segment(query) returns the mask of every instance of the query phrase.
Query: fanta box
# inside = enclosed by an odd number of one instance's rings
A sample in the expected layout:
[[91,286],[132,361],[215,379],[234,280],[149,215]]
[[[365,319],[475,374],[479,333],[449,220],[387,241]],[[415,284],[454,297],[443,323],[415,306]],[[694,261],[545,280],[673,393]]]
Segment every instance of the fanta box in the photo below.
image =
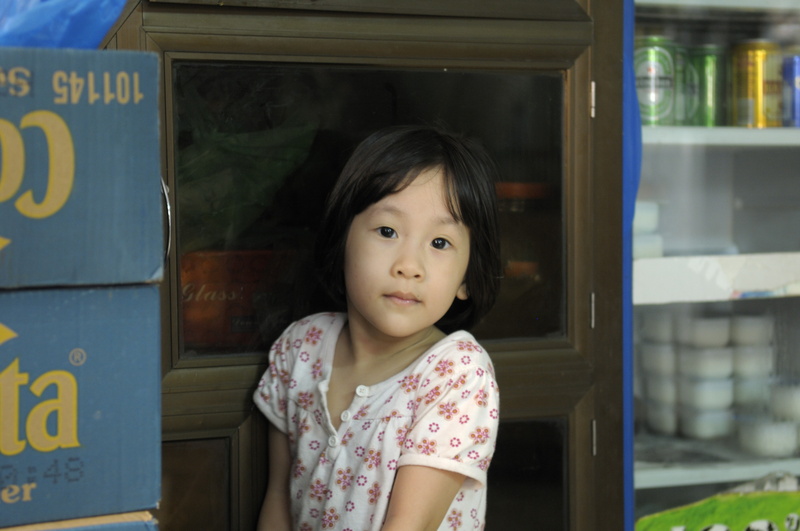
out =
[[158,529],[158,523],[149,512],[143,511],[139,512],[76,519],[63,521],[34,524],[4,528],[4,531],[120,531],[153,531]]
[[158,285],[142,284],[126,286],[0,290],[0,527],[155,509],[160,497],[160,302]]
[[165,191],[162,191],[159,137],[158,90],[159,67],[157,54],[139,52],[0,47],[0,288],[141,283],[159,281],[163,276]]

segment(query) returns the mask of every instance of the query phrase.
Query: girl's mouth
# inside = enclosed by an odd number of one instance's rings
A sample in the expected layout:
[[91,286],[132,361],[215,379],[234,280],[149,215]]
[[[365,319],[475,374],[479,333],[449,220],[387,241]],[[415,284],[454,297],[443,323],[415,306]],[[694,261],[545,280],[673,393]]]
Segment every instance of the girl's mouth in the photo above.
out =
[[415,295],[411,293],[401,292],[394,292],[384,296],[398,304],[407,305],[415,304],[421,302]]

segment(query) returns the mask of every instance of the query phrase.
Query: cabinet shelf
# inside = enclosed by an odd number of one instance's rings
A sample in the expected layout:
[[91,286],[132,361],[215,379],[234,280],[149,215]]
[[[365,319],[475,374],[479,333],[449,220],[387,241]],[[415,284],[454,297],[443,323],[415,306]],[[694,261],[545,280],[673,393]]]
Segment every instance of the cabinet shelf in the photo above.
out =
[[717,255],[653,258],[636,259],[633,264],[633,305],[654,304],[664,304],[680,302],[706,302],[725,301],[750,298],[771,298],[800,296],[800,252],[733,255]]
[[751,129],[739,127],[701,127],[679,126],[644,126],[642,130],[642,141],[644,145],[666,145],[711,146],[745,148],[789,147],[794,148],[800,147],[800,128],[777,128]]
[[647,6],[673,8],[687,8],[696,9],[717,8],[731,10],[760,11],[761,12],[775,10],[797,10],[797,0],[635,0],[636,6]]
[[800,457],[794,457],[779,459],[760,457],[745,453],[738,449],[735,439],[727,439],[708,441],[645,434],[636,436],[635,445],[635,455],[634,482],[637,489],[659,488],[680,486],[751,481],[774,472],[788,472],[800,476]]

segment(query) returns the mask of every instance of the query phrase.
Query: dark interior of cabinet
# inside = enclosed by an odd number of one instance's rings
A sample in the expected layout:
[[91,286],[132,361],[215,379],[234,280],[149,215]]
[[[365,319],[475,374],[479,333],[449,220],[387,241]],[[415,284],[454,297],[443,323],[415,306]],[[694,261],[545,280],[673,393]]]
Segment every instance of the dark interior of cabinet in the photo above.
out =
[[506,267],[498,304],[474,332],[479,339],[564,337],[566,305],[562,194],[563,81],[559,73],[393,68],[341,65],[233,62],[178,61],[173,64],[177,224],[183,319],[183,356],[263,351],[288,323],[315,311],[336,310],[315,287],[310,259],[314,236],[326,195],[353,147],[370,132],[388,125],[419,123],[438,125],[480,140],[498,163],[500,182],[523,186],[526,191],[521,197],[501,197],[502,254]]

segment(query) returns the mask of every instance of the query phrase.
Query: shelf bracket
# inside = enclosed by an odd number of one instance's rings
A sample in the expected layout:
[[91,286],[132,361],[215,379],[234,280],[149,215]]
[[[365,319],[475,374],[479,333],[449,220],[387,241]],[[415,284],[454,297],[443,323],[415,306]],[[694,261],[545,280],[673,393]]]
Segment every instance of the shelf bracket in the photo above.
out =
[[591,118],[595,118],[596,100],[596,86],[595,81],[592,81],[590,87],[590,114]]

